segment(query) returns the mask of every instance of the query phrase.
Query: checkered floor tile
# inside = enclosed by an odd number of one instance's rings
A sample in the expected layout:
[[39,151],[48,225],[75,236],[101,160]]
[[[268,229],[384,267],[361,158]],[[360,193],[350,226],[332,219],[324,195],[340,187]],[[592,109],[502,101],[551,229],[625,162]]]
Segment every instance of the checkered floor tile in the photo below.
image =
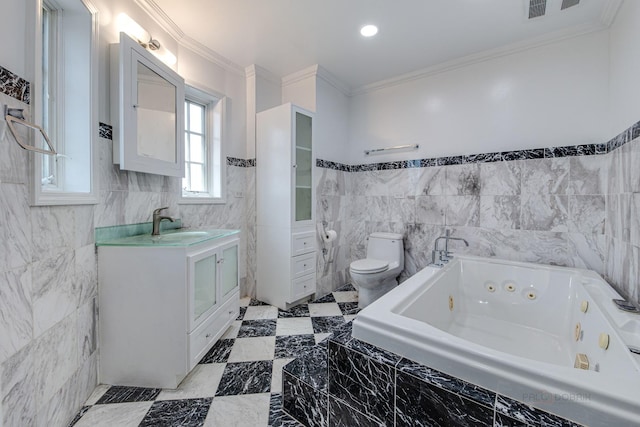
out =
[[75,427],[128,426],[258,426],[287,427],[300,425],[281,411],[282,369],[284,365],[308,352],[318,343],[328,337],[333,329],[353,319],[358,311],[356,290],[348,284],[338,290],[312,302],[299,305],[285,311],[256,300],[241,299],[240,314],[237,319],[175,391],[171,390],[99,385],[70,425]]

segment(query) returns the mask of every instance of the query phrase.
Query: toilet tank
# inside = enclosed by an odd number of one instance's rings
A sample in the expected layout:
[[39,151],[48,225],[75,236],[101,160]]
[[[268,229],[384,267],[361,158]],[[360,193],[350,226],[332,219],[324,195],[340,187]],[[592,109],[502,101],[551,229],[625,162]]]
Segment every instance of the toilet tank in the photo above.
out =
[[367,247],[367,258],[383,260],[392,262],[397,261],[402,265],[404,262],[404,252],[402,235],[395,233],[372,233],[369,237]]

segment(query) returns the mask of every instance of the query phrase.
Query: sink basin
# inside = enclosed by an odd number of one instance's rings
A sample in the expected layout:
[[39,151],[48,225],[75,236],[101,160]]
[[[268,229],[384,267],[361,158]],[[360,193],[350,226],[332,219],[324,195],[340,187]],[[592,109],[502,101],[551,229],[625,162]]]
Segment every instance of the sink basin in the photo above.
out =
[[182,232],[176,232],[164,234],[157,236],[151,237],[164,241],[178,241],[187,240],[192,238],[203,237],[207,236],[210,232],[202,231],[184,231]]

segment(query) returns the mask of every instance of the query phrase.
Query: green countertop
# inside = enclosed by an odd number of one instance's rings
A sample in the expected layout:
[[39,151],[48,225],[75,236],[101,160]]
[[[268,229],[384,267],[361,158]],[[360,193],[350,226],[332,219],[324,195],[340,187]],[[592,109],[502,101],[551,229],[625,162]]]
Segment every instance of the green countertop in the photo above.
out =
[[225,237],[240,233],[240,230],[226,229],[201,229],[195,230],[178,228],[161,232],[160,236],[153,236],[149,233],[136,235],[125,237],[118,237],[102,240],[96,240],[96,246],[128,246],[151,247],[160,247],[164,246],[171,247],[185,247],[195,245],[207,241]]

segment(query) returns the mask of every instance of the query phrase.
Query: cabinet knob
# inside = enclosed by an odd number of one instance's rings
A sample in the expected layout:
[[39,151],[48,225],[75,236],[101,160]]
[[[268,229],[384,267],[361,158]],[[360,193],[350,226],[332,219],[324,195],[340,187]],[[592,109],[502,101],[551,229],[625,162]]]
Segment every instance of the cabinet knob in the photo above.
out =
[[297,168],[297,164],[296,166],[295,164],[291,167],[296,168]]
[[209,333],[207,334],[206,334],[205,338],[207,338],[207,339],[211,337],[211,334]]

